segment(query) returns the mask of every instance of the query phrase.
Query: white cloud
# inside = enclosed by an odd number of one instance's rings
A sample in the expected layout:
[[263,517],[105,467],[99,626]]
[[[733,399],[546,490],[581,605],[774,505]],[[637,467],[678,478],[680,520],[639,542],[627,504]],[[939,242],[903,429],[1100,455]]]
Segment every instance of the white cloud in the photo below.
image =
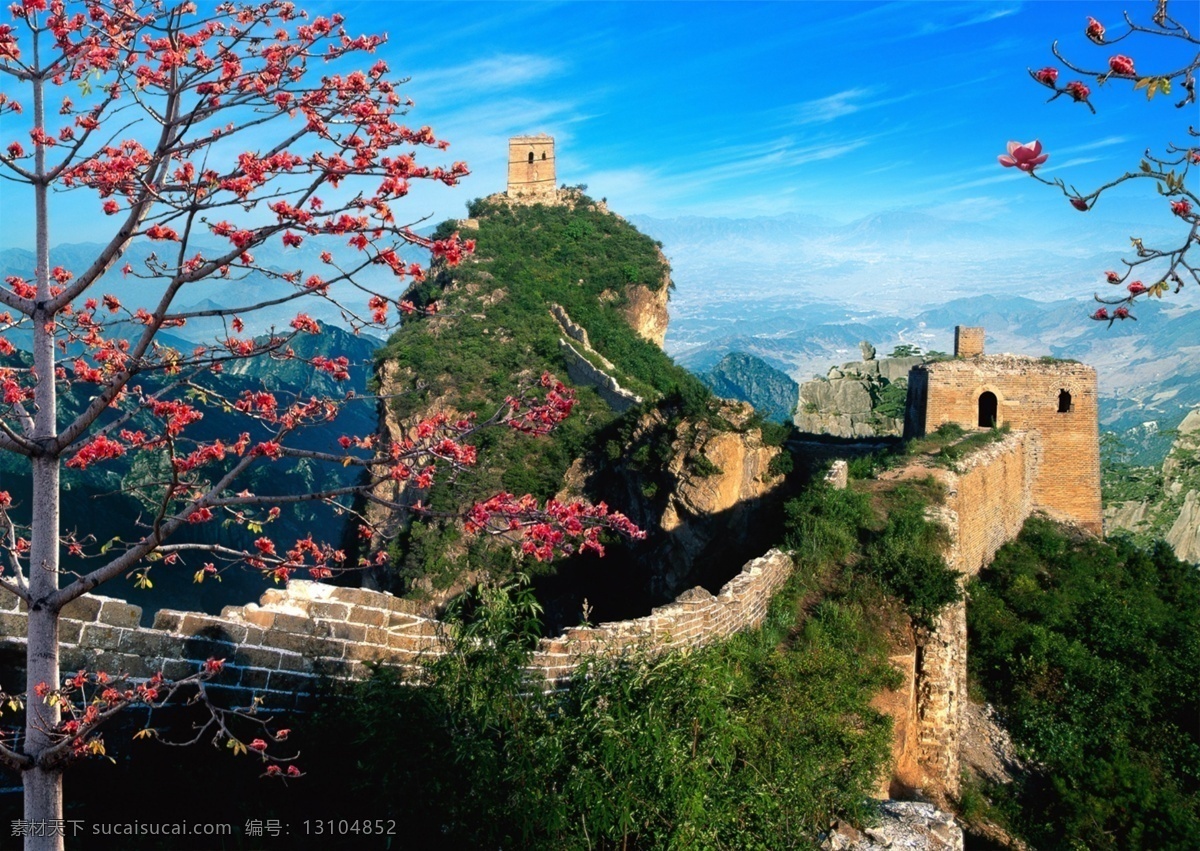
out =
[[827,123],[841,117],[855,113],[872,105],[870,101],[879,91],[875,88],[852,88],[820,98],[797,104],[796,109],[795,124],[810,124]]

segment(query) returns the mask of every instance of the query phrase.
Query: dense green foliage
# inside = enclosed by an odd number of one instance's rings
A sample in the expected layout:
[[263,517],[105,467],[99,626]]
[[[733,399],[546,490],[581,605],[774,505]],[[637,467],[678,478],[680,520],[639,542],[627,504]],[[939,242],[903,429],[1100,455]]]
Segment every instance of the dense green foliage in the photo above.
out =
[[898,379],[881,385],[875,392],[876,385],[871,385],[872,392],[872,413],[880,417],[895,419],[903,419],[905,414],[907,399],[907,379]]
[[[418,303],[439,302],[440,315],[408,322],[391,339],[379,357],[393,366],[393,411],[402,421],[436,406],[491,416],[518,387],[548,371],[566,379],[567,364],[558,345],[564,333],[550,313],[550,304],[562,305],[573,321],[586,329],[592,346],[615,365],[614,378],[652,404],[675,396],[705,406],[711,395],[698,380],[672,362],[656,345],[639,337],[620,312],[632,283],[656,290],[667,284],[667,267],[655,243],[620,218],[600,210],[584,195],[567,205],[514,206],[483,200],[470,205],[479,229],[462,231],[478,243],[474,257],[455,268],[444,268],[409,295]],[[502,429],[489,432],[477,439],[481,465],[455,481],[437,484],[425,502],[437,511],[456,512],[501,490],[547,498],[558,492],[569,464],[599,442],[598,434],[617,417],[593,390],[579,388],[577,410],[547,438],[531,439]],[[424,576],[436,586],[448,586],[466,572],[488,567],[502,573],[510,568],[506,551],[463,541],[453,523],[433,523],[411,528],[393,549],[398,590],[409,590],[415,580]],[[441,225],[439,236],[459,228],[454,221]]]
[[890,754],[889,722],[867,706],[875,691],[895,682],[877,617],[887,607],[881,584],[846,561],[868,541],[894,538],[899,533],[881,530],[864,493],[819,488],[789,506],[786,542],[796,550],[797,572],[773,602],[764,626],[702,650],[664,656],[636,653],[620,660],[588,660],[565,690],[543,693],[521,670],[537,614],[535,601],[520,582],[475,592],[455,633],[455,652],[429,663],[423,688],[401,687],[392,675],[382,671],[354,691],[354,699],[331,704],[321,723],[350,735],[356,770],[346,774],[355,800],[405,822],[413,842],[437,840],[455,847],[597,848],[814,848],[820,831],[836,816],[860,822],[867,814],[867,798]]
[[1200,577],[1195,568],[1178,561],[1164,544],[1145,551],[1122,539],[1109,542],[1073,537],[1044,519],[1030,519],[1018,540],[1002,548],[991,567],[972,583],[968,610],[971,676],[989,700],[995,703],[1031,768],[1009,789],[992,789],[1014,827],[1040,849],[1192,849],[1200,847]]
[[921,482],[883,491],[880,496],[884,509],[883,520],[876,518],[866,495],[851,489],[839,491],[817,487],[786,504],[789,531],[785,542],[793,550],[813,558],[840,560],[857,551],[860,555],[854,566],[856,581],[874,583],[881,591],[899,599],[914,622],[928,626],[943,607],[961,597],[956,573],[947,566],[940,554],[948,542],[944,528],[925,517],[927,502],[940,496],[932,482]]

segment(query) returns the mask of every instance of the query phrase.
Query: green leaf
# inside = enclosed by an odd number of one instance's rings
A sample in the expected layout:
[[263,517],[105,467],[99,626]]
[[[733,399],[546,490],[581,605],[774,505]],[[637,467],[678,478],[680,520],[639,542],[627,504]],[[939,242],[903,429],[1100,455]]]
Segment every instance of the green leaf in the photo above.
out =
[[100,547],[99,552],[102,554],[106,553],[115,543],[119,541],[119,536],[115,536]]

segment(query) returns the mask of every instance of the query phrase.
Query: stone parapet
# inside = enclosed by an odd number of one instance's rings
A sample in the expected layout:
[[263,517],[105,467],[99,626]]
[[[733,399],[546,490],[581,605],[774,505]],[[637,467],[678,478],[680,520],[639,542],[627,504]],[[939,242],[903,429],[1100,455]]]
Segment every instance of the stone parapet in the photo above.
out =
[[[139,627],[140,608],[118,599],[89,595],[70,604],[61,621],[62,670],[89,669],[145,678],[160,670],[171,679],[187,676],[208,658],[225,659],[225,668],[214,685],[229,705],[249,705],[258,697],[269,711],[308,709],[323,681],[359,680],[369,675],[369,662],[400,671],[407,679],[419,679],[422,662],[445,653],[450,642],[446,627],[420,604],[382,592],[294,580],[284,588],[267,590],[258,604],[226,607],[220,616],[173,610],[158,611],[152,627]],[[771,598],[791,574],[793,563],[787,555],[775,550],[749,562],[714,595],[697,586],[643,618],[569,629],[561,636],[541,640],[530,660],[530,672],[553,684],[566,680],[586,656],[616,656],[636,650],[658,652],[703,646],[762,623]],[[23,691],[26,614],[2,594],[0,618],[0,686],[9,691]]]

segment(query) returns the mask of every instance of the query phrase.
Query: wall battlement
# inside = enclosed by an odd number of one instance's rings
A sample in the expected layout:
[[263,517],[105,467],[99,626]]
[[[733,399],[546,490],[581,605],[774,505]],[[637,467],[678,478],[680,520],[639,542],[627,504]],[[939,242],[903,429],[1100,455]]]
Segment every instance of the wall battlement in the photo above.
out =
[[[168,678],[186,677],[208,658],[226,659],[225,670],[208,689],[229,705],[247,705],[258,695],[270,711],[306,710],[323,681],[363,680],[369,673],[368,662],[394,668],[414,679],[419,675],[421,661],[447,652],[447,629],[422,605],[386,593],[297,580],[283,588],[266,590],[259,603],[226,608],[220,616],[170,610],[158,611],[152,627],[139,627],[141,608],[121,600],[88,595],[68,605],[61,622],[62,670],[84,669],[126,673],[135,678],[149,677],[161,669]],[[531,659],[530,672],[552,684],[568,678],[585,655],[615,657],[639,648],[659,652],[705,645],[762,623],[772,596],[793,572],[792,559],[777,550],[749,562],[714,595],[696,586],[643,618],[568,630],[561,636],[541,640]],[[0,596],[0,670],[24,680],[26,617],[10,594]],[[19,691],[16,681],[0,684]]]

